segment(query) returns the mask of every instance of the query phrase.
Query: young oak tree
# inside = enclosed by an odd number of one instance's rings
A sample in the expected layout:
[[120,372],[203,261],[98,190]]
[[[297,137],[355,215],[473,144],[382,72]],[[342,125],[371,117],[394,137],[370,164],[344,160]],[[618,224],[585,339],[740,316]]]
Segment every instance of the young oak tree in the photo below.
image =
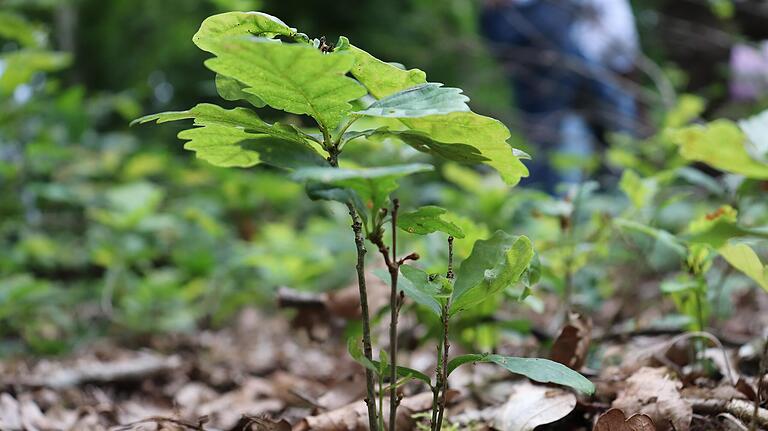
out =
[[[491,239],[476,242],[472,255],[461,264],[454,281],[452,262],[438,289],[434,288],[437,281],[404,262],[419,259],[415,254],[397,258],[397,227],[418,235],[439,231],[460,237],[462,233],[439,217],[446,211],[435,207],[424,207],[398,218],[399,202],[391,198],[400,178],[432,169],[431,165],[413,164],[355,169],[340,167],[340,157],[347,145],[360,138],[389,138],[425,153],[461,163],[480,163],[492,166],[511,187],[529,173],[520,160],[528,155],[509,146],[510,132],[499,120],[472,113],[461,90],[427,82],[425,73],[419,69],[404,70],[376,58],[341,37],[335,45],[329,45],[324,38],[312,39],[276,18],[261,12],[229,12],[207,18],[192,40],[201,49],[213,55],[204,64],[216,74],[215,83],[221,98],[250,105],[229,110],[213,104],[200,104],[186,111],[158,113],[137,119],[133,123],[162,122],[191,119],[194,127],[180,132],[178,136],[200,158],[216,166],[245,168],[264,163],[283,170],[295,180],[305,182],[309,197],[345,203],[350,216],[357,252],[357,270],[363,329],[363,351],[351,342],[350,351],[366,368],[368,422],[371,430],[395,429],[398,378],[418,378],[434,389],[433,429],[439,429],[445,405],[446,376],[459,364],[482,361],[491,362],[538,381],[562,384],[590,394],[594,388],[587,379],[567,367],[547,360],[481,355],[460,356],[448,362],[448,318],[518,281],[529,265],[533,254],[530,239],[497,232]],[[435,386],[425,374],[397,365],[397,316],[403,292],[441,317],[445,329],[438,360],[440,368]],[[390,309],[390,353],[374,362],[365,276],[366,239],[375,245],[386,262],[391,284]],[[306,130],[293,125],[264,122],[252,108],[268,107],[313,119],[317,130]],[[375,376],[389,379],[389,423],[384,426],[383,401],[376,407]],[[352,131],[353,124],[362,117],[378,117],[386,127]],[[386,223],[391,222],[391,242],[387,246],[384,236]],[[379,398],[384,399],[381,384]]]

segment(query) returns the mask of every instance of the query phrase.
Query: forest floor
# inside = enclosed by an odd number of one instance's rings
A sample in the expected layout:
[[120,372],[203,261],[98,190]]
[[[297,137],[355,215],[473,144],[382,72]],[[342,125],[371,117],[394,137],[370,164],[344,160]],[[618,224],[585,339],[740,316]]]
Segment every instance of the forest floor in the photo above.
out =
[[[143,349],[127,349],[118,340],[106,340],[58,358],[19,358],[0,361],[0,430],[193,430],[338,431],[367,429],[363,370],[347,353],[343,325],[357,308],[352,289],[332,295],[303,295],[281,291],[283,306],[293,311],[268,314],[247,309],[226,329],[188,334],[152,336],[143,341]],[[734,299],[739,312],[717,324],[719,330],[698,335],[649,326],[647,322],[659,317],[665,309],[633,310],[629,305],[642,300],[606,302],[600,312],[588,317],[572,313],[565,322],[552,329],[553,316],[561,312],[553,299],[544,314],[522,312],[534,329],[530,335],[506,337],[496,350],[504,354],[555,359],[581,371],[598,387],[594,396],[579,395],[566,389],[534,383],[487,364],[459,368],[450,378],[449,429],[517,431],[522,430],[735,430],[768,429],[768,381],[759,383],[763,336],[768,324],[768,296],[753,289]],[[424,332],[418,323],[406,316],[401,323],[401,364],[434,373],[436,349],[429,343],[415,343]],[[425,414],[432,405],[432,394],[424,384],[411,383],[403,387],[404,397],[398,411],[399,430],[427,429]],[[377,339],[386,340],[385,327],[381,325]]]

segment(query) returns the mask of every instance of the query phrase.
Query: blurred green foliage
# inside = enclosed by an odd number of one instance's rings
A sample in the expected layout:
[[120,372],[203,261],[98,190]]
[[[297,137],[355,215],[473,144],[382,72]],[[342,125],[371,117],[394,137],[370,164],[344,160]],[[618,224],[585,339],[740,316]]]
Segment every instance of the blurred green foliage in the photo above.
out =
[[[259,9],[278,16],[313,35],[347,35],[381,59],[397,59],[426,71],[433,80],[463,88],[477,109],[513,123],[515,117],[507,81],[479,38],[475,15],[481,3],[461,0],[422,0],[309,2],[300,0],[110,0],[6,0],[0,10],[0,354],[27,351],[54,354],[104,334],[142,335],[159,331],[189,331],[203,325],[220,325],[244,306],[268,302],[279,285],[314,291],[336,288],[349,282],[354,250],[348,234],[345,213],[331,204],[318,207],[306,200],[302,187],[264,168],[224,170],[197,161],[182,152],[171,127],[128,129],[128,122],[143,113],[188,107],[217,93],[203,62],[206,56],[189,41],[203,19],[218,11]],[[447,162],[424,184],[402,186],[404,205],[439,205],[451,210],[444,218],[462,228],[468,239],[456,241],[457,259],[468,257],[474,241],[500,229],[532,237],[541,267],[542,282],[531,293],[519,285],[507,289],[507,298],[520,299],[534,311],[544,311],[543,292],[573,293],[572,302],[596,310],[604,300],[619,293],[631,294],[643,280],[667,279],[663,289],[686,311],[685,285],[692,285],[668,240],[617,227],[614,218],[625,218],[673,234],[684,234],[690,222],[728,203],[738,209],[739,224],[750,227],[768,224],[764,182],[699,170],[682,157],[670,134],[663,131],[640,141],[616,136],[605,158],[613,173],[625,171],[617,188],[597,191],[589,182],[559,199],[532,190],[507,188],[494,174]],[[689,38],[710,64],[699,68],[658,30],[661,19],[680,16],[676,0],[639,0],[634,2],[646,52],[679,92],[696,91],[698,96],[682,96],[670,112],[661,104],[646,107],[658,129],[682,127],[703,116],[736,113],[741,116],[757,112],[765,103],[734,104],[726,99],[727,67],[720,47],[705,38]],[[527,332],[530,323],[514,319],[500,297],[464,313],[457,322],[464,342],[490,349],[502,333]],[[691,21],[732,35],[734,39],[767,37],[731,2],[702,0],[703,6],[686,11]],[[350,150],[353,158],[371,162],[418,161],[425,156],[408,149],[371,141]],[[426,257],[419,264],[429,273],[443,268],[447,252],[440,237],[404,238],[405,245]],[[703,276],[714,285],[726,268],[719,259]],[[727,286],[749,286],[748,278],[736,275]],[[706,290],[712,300],[717,290]]]

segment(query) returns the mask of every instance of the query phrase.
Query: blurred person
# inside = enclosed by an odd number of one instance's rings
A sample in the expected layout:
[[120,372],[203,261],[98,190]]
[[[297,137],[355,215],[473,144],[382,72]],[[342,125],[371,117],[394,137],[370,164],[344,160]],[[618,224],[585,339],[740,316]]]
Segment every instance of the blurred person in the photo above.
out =
[[559,182],[577,182],[582,180],[580,169],[555,170],[552,161],[557,152],[586,159],[594,153],[595,141],[604,141],[605,132],[633,132],[636,121],[636,105],[633,95],[619,85],[617,78],[632,71],[639,50],[638,37],[631,8],[627,0],[486,0],[481,17],[481,27],[494,52],[510,73],[516,105],[519,111],[522,132],[533,147],[533,160],[530,164],[531,176],[524,183],[534,185],[552,193]]

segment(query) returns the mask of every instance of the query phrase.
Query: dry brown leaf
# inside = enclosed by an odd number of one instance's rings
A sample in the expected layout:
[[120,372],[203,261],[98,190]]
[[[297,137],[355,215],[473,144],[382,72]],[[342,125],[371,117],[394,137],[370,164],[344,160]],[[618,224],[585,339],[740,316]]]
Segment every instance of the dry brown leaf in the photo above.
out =
[[42,386],[59,389],[76,386],[83,383],[101,383],[140,379],[175,369],[181,365],[181,359],[177,356],[165,356],[148,351],[140,351],[138,352],[121,352],[116,358],[108,360],[102,360],[90,357],[82,357],[70,364],[64,364],[52,361],[41,361],[30,374],[18,378],[17,384],[32,386]]
[[[306,418],[294,426],[294,431],[366,431],[368,427],[367,407],[364,401],[359,401],[338,409]],[[429,392],[419,394],[404,398],[401,402],[397,412],[396,429],[405,430],[413,429],[415,423],[412,417],[415,413],[423,412],[431,408],[433,394]],[[449,400],[455,397],[456,391],[449,391],[448,396]],[[384,417],[388,417],[388,407],[386,404],[383,413]]]
[[505,404],[499,408],[492,424],[494,428],[500,431],[531,431],[538,426],[554,422],[568,415],[576,407],[576,396],[571,392],[558,388],[540,385],[535,385],[527,381],[522,381],[516,384],[514,390]]
[[649,416],[642,414],[636,414],[627,419],[623,411],[616,409],[611,409],[599,417],[592,431],[656,431],[655,425]]
[[691,404],[682,397],[680,392],[682,387],[681,382],[669,376],[669,371],[665,368],[657,368],[643,367],[633,374],[627,381],[626,387],[621,391],[611,407],[623,410],[627,414],[646,414],[652,419],[659,431],[673,430],[678,431],[689,431],[693,413]]
[[551,350],[550,359],[563,364],[575,370],[581,369],[587,356],[591,339],[592,325],[591,319],[578,313],[569,313],[569,322],[565,324],[560,333],[554,342]]

